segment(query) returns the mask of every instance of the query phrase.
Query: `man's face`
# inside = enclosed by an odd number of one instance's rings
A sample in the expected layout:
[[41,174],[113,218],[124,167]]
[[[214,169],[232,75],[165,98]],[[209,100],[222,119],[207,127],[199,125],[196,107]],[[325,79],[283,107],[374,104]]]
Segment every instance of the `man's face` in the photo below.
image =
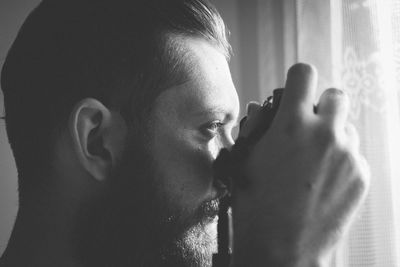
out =
[[216,216],[218,212],[218,199],[227,191],[213,177],[212,164],[221,148],[231,146],[233,142],[231,132],[236,123],[239,110],[238,97],[232,81],[228,65],[224,55],[206,41],[198,39],[186,38],[181,42],[189,53],[191,68],[188,81],[163,91],[157,98],[149,119],[145,141],[132,134],[121,163],[110,180],[104,195],[91,206],[90,214],[84,213],[90,226],[82,231],[89,243],[82,251],[85,258],[97,258],[96,264],[105,264],[100,258],[109,256],[113,266],[188,266],[211,266],[211,256],[216,250]]
[[[188,227],[181,237],[184,248],[190,254],[202,251],[210,256],[212,252],[216,252],[216,217],[218,210],[218,199],[225,193],[225,189],[215,181],[212,171],[212,164],[221,148],[230,147],[233,143],[231,132],[236,123],[239,111],[239,103],[237,94],[232,81],[229,68],[224,55],[206,41],[198,39],[186,39],[183,44],[188,49],[193,71],[191,72],[189,81],[181,85],[176,86],[165,91],[157,98],[151,118],[151,138],[149,151],[155,166],[155,177],[156,183],[164,196],[171,214],[168,220],[175,221],[184,228]],[[178,215],[175,219],[173,214]]]

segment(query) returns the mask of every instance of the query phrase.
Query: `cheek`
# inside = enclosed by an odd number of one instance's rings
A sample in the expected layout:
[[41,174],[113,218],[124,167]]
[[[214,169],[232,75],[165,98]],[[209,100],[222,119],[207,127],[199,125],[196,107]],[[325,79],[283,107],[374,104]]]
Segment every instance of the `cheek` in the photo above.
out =
[[217,157],[219,153],[219,151],[224,147],[223,140],[222,142],[223,137],[219,136],[218,136],[214,138],[209,142],[208,142],[204,149],[207,152],[211,159],[211,161],[214,161]]
[[185,204],[194,203],[195,206],[206,199],[212,188],[212,164],[214,156],[217,151],[216,145],[212,144],[202,145],[195,141],[189,137],[184,137],[178,138],[171,136],[163,135],[155,145],[153,154],[156,163],[159,182],[166,191],[169,196],[177,201]]

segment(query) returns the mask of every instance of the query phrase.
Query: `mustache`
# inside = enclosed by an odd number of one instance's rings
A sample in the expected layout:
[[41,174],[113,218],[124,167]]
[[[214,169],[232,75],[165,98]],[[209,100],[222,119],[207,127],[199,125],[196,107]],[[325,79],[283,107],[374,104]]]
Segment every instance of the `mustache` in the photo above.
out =
[[192,229],[201,225],[205,226],[213,222],[215,218],[219,212],[220,201],[218,198],[214,199],[206,200],[195,209],[190,212],[186,210],[174,214],[169,216],[162,221],[160,229],[162,229],[158,236],[165,238],[163,241],[173,240],[177,240],[181,239],[183,235]]
[[218,198],[216,199],[214,199],[203,202],[198,209],[198,213],[197,211],[199,221],[206,219],[212,219],[216,216],[218,215],[220,202]]

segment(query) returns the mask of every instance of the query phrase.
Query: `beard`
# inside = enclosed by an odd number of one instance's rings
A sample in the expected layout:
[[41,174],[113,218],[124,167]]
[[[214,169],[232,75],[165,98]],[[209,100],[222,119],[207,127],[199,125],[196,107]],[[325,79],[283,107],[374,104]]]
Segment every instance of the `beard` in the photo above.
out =
[[156,179],[157,167],[146,149],[146,142],[131,140],[127,146],[118,165],[111,176],[102,186],[101,192],[96,196],[91,196],[82,207],[76,229],[77,254],[80,260],[87,266],[194,266],[212,266],[212,254],[216,252],[216,223],[219,205],[218,200],[206,201],[194,210],[179,208],[163,190]]

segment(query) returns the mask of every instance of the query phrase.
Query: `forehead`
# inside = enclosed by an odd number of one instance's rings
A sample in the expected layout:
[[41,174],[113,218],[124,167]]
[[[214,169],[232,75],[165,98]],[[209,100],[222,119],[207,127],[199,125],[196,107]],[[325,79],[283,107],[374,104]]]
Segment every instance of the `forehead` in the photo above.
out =
[[237,117],[239,110],[238,97],[234,86],[232,80],[228,64],[225,55],[205,40],[193,38],[181,38],[180,43],[186,51],[186,58],[185,62],[188,73],[188,79],[185,83],[171,87],[160,94],[156,102],[157,110],[164,112],[175,112],[178,117],[195,115],[206,112],[225,113],[233,117]]

